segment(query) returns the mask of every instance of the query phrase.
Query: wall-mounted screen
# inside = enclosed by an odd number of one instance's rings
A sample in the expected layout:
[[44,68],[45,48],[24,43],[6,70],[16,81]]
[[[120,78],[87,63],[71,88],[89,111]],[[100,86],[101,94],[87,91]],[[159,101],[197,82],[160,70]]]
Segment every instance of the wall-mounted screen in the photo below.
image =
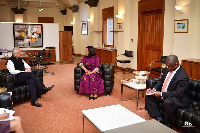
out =
[[14,41],[14,47],[43,47],[43,28],[42,24],[18,24],[14,23],[13,25]]

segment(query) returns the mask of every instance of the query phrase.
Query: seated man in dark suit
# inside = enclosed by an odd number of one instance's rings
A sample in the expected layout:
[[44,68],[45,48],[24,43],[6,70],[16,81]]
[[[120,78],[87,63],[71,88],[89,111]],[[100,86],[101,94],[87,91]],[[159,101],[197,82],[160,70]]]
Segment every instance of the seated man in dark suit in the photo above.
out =
[[[167,126],[171,128],[172,128],[172,125],[171,125],[175,110],[181,107],[185,107],[189,105],[189,96],[188,92],[189,82],[189,78],[187,73],[185,70],[179,63],[178,57],[175,55],[169,55],[166,60],[166,67],[161,78],[154,87],[153,89],[147,89],[146,96],[146,108],[148,112],[151,117],[155,117],[159,122],[163,123]],[[164,121],[161,115],[158,106],[158,104],[162,101],[165,108],[164,117]]]
[[29,90],[30,88],[31,99],[32,97],[31,105],[38,107],[42,107],[42,105],[37,102],[36,99],[36,88],[35,83],[39,89],[43,89],[45,93],[51,90],[54,86],[53,84],[51,87],[45,87],[43,83],[39,80],[31,70],[31,68],[24,60],[20,58],[21,54],[21,50],[18,48],[13,48],[13,54],[6,64],[7,68],[8,69],[10,73],[15,75],[15,84],[18,85],[28,85]]

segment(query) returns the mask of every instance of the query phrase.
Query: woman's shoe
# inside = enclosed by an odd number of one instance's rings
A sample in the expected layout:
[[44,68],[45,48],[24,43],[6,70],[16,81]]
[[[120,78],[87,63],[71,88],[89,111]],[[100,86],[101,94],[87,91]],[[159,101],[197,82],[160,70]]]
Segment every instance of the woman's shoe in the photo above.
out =
[[97,96],[98,97],[93,97],[93,100],[97,99],[99,97]]
[[93,99],[94,101],[93,97],[89,97],[89,100]]

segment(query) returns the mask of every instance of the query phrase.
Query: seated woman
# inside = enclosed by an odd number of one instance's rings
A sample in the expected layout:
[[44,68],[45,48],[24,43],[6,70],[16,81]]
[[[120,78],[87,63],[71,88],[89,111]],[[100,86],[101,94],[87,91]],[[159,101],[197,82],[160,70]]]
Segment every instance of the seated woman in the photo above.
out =
[[[0,121],[0,133],[8,133],[13,132],[20,133],[24,133],[21,122],[21,118],[18,116],[14,116],[15,120],[8,121],[10,120],[4,121]],[[3,120],[8,118],[9,117],[9,113],[5,113],[0,115],[0,120]]]
[[85,55],[81,61],[79,65],[85,72],[81,78],[79,92],[80,96],[82,94],[90,94],[89,99],[89,100],[92,99],[94,100],[97,99],[98,95],[103,93],[105,92],[104,87],[103,79],[101,78],[102,74],[101,70],[100,69],[100,60],[98,56],[96,56],[96,54],[95,50],[93,46],[89,46],[87,47],[86,48]]

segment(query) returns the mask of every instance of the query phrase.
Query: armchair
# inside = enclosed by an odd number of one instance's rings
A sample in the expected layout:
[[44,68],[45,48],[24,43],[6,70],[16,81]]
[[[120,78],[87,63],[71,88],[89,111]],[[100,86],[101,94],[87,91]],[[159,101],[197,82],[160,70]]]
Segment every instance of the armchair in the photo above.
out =
[[[7,88],[7,92],[12,92],[13,104],[15,104],[29,99],[30,95],[30,93],[27,85],[21,85],[19,86],[15,85],[15,76],[9,73],[10,72],[6,69],[2,69],[4,70],[0,70],[0,86],[5,87]],[[42,69],[32,69],[33,72],[40,81],[43,82],[43,73]],[[37,87],[37,91],[36,94],[37,98],[41,98],[41,96],[43,93],[43,91],[38,89]]]
[[[173,121],[172,125],[179,129],[183,132],[188,133],[200,133],[200,80],[190,79],[189,82],[189,94],[190,102],[189,106],[184,108],[180,108],[176,110],[175,109],[174,115]],[[157,82],[158,82],[159,78],[151,78],[146,80],[146,88],[153,88]],[[160,103],[159,107],[161,111],[162,116],[163,116],[165,109],[163,105],[161,104]]]
[[[131,60],[125,58],[128,57],[133,57],[133,51],[131,51],[125,50],[125,53],[124,54],[120,54],[123,56],[123,59],[118,59],[120,56],[119,54],[116,58],[116,62],[118,63],[122,63],[122,70],[123,74],[127,73],[124,71],[128,70],[128,72],[133,72],[131,71],[127,68],[123,66],[126,64],[131,63]],[[123,76],[123,78],[124,78],[124,77]]]
[[[114,64],[110,63],[110,64],[105,63],[101,63],[100,66],[100,68],[102,72],[102,78],[104,81],[104,88],[107,95],[111,95],[110,94],[112,91],[114,84]],[[79,91],[79,89],[80,83],[82,75],[84,74],[84,70],[82,69],[80,69],[82,68],[78,66],[74,68],[74,90],[77,91],[77,95]]]
[[[160,60],[159,61],[153,61],[150,63],[150,67],[149,67],[150,72],[153,71],[158,73],[161,73],[162,76],[163,66],[162,65],[165,64],[165,60],[166,60],[167,56],[161,56]],[[155,64],[155,65],[152,64]],[[156,66],[155,66],[156,65]],[[153,67],[154,66],[154,67]]]

